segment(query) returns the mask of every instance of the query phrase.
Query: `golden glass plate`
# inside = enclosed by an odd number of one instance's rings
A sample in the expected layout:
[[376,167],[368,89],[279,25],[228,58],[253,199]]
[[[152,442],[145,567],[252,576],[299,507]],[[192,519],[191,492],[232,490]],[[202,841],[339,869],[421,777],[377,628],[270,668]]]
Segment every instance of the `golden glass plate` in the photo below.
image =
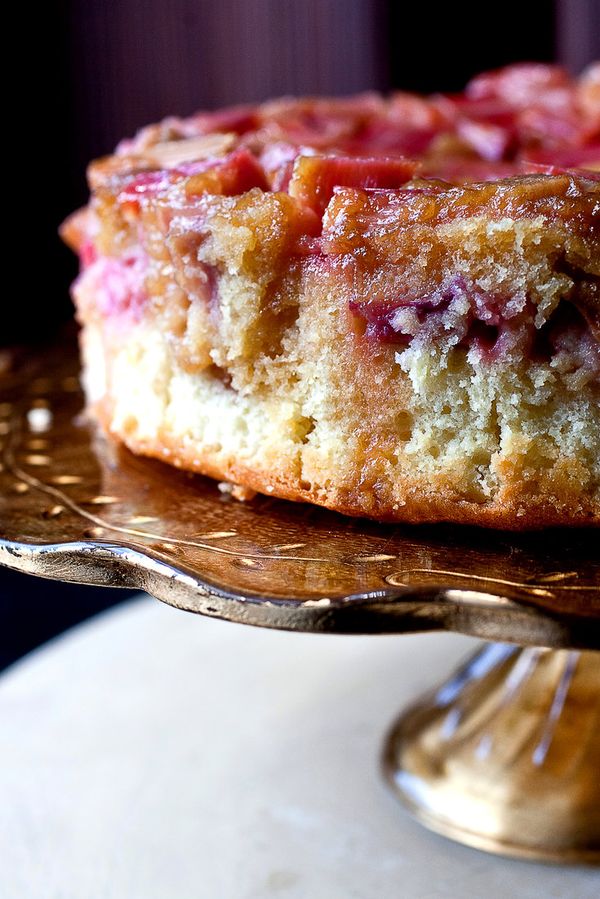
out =
[[[76,340],[70,332],[48,350],[0,352],[0,563],[30,573],[64,580],[143,589],[177,608],[247,624],[315,632],[396,633],[445,629],[532,647],[553,647],[560,652],[512,647],[484,651],[456,678],[400,719],[386,743],[384,767],[389,783],[423,822],[445,834],[488,850],[556,860],[597,860],[600,855],[600,782],[597,776],[600,735],[600,665],[597,653],[572,651],[600,649],[600,559],[598,531],[572,530],[520,535],[456,526],[388,526],[341,516],[315,507],[258,496],[245,504],[220,491],[216,483],[131,454],[106,440],[85,417],[79,380]],[[557,795],[552,765],[569,769]]]

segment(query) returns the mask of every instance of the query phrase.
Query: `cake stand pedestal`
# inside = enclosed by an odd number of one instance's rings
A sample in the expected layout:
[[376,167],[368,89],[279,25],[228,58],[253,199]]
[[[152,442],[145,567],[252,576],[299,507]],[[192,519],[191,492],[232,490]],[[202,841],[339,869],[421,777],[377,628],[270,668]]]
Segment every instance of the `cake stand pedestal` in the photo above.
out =
[[386,739],[382,766],[390,787],[421,822],[439,833],[479,849],[512,856],[566,863],[598,863],[600,859],[600,779],[597,774],[600,757],[600,659],[596,653],[516,647],[505,644],[487,644],[448,681],[401,715]]
[[42,576],[109,586],[139,588],[180,609],[237,622],[273,628],[326,633],[404,633],[445,629],[479,636],[491,642],[446,683],[400,717],[386,740],[382,765],[389,785],[421,822],[446,836],[489,851],[557,862],[600,862],[600,655],[600,561],[597,532],[553,530],[542,534],[517,535],[457,527],[386,526],[342,517],[317,508],[260,497],[243,504],[220,494],[215,483],[136,457],[109,443],[84,420],[75,341],[68,335],[48,350],[6,352],[0,377],[0,564]]

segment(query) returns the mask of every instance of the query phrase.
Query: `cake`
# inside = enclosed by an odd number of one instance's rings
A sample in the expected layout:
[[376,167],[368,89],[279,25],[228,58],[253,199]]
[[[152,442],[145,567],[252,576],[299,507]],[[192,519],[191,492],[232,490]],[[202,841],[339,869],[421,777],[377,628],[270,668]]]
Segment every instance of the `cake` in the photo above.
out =
[[90,411],[111,436],[135,452],[235,485],[238,496],[256,491],[388,522],[456,522],[511,529],[600,524],[600,64],[573,80],[557,67],[529,63],[477,76],[459,95],[367,94],[349,98],[286,99],[165,120],[145,129],[89,168],[91,203],[64,223],[63,238],[80,254],[81,270],[73,291],[81,333],[85,387]]

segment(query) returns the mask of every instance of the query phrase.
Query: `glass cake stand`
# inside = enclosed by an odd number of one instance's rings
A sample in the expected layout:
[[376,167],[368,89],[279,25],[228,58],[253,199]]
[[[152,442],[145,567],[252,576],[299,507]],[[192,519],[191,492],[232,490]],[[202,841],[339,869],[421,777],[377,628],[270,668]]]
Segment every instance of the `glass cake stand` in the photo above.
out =
[[260,497],[242,504],[219,490],[216,483],[135,456],[107,442],[85,419],[79,382],[76,341],[71,333],[48,350],[0,352],[0,562],[15,569],[60,580],[143,589],[176,608],[242,623],[290,630],[336,633],[405,633],[444,629],[478,636],[488,641],[461,670],[399,717],[385,740],[381,764],[389,786],[425,826],[464,843],[496,853],[561,862],[600,863],[600,653],[600,560],[598,531],[573,530],[520,535],[454,526],[389,526],[346,518],[315,507]]

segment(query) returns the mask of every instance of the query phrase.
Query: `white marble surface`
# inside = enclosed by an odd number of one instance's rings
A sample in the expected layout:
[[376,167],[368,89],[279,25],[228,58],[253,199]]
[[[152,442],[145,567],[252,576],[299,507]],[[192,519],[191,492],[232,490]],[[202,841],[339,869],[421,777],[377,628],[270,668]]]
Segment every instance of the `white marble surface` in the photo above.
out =
[[382,735],[400,707],[445,674],[455,660],[476,644],[458,636],[328,637],[270,632],[198,618],[144,598],[95,619],[28,657],[0,679],[0,899],[392,899],[493,899],[497,897],[581,899],[599,895],[600,875],[591,870],[545,866],[487,856],[431,834],[410,819],[383,786],[376,766]]

